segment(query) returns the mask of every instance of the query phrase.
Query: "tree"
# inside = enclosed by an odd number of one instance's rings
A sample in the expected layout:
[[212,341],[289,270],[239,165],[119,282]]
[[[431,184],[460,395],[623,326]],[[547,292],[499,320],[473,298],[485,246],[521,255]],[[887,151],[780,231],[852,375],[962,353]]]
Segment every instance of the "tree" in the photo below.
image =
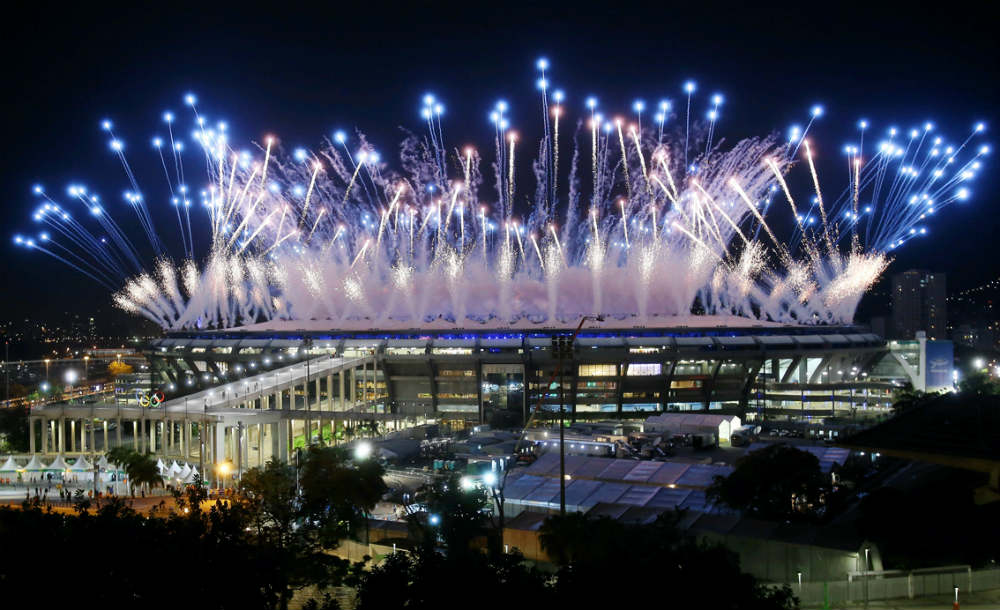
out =
[[383,479],[384,469],[375,459],[352,460],[347,451],[338,447],[312,447],[305,453],[299,476],[301,510],[309,517],[309,526],[317,529],[318,533],[326,539],[326,544],[331,545],[353,533],[358,532],[367,526],[368,515],[388,489]]
[[108,461],[123,467],[129,480],[130,493],[134,496],[135,486],[150,488],[163,485],[163,480],[157,467],[156,461],[151,454],[144,454],[127,447],[116,447],[105,453]]
[[830,487],[828,478],[822,473],[818,459],[812,454],[784,444],[773,444],[765,448],[748,453],[736,463],[734,471],[727,477],[717,476],[707,492],[709,499],[743,511],[750,515],[764,519],[781,520],[810,520],[817,516]]
[[254,468],[244,474],[241,481],[242,497],[252,509],[251,513],[254,517],[258,535],[271,537],[273,543],[279,547],[288,546],[295,530],[294,526],[299,516],[296,499],[296,484],[294,470],[283,462],[272,458],[264,467]]
[[993,378],[990,374],[983,372],[975,372],[966,377],[959,382],[959,392],[965,395],[984,396],[994,396],[1000,394],[1000,381]]
[[279,608],[287,608],[294,591],[310,586],[322,589],[339,582],[346,573],[349,563],[328,553],[341,540],[322,535],[323,529],[310,526],[317,520],[299,502],[296,491],[296,474],[293,468],[278,460],[272,459],[265,466],[251,469],[242,478],[238,501],[247,511],[257,543],[262,549],[266,549],[269,560],[276,568],[274,594]]
[[553,588],[561,607],[618,607],[623,603],[622,590],[608,583],[633,582],[655,587],[670,608],[739,608],[783,610],[796,607],[797,601],[788,587],[774,588],[764,586],[751,575],[741,572],[737,556],[721,546],[703,544],[684,534],[678,527],[680,513],[662,515],[653,523],[646,525],[631,525],[605,517],[595,518],[573,512],[564,516],[552,515],[544,522],[540,530],[540,543],[558,567]]
[[[452,556],[469,554],[474,539],[486,533],[488,498],[479,489],[463,489],[460,476],[453,473],[449,478],[436,481],[417,492],[416,499],[425,505],[428,515],[433,515],[439,523],[431,527],[423,521],[423,517],[411,518],[411,525],[423,530],[421,538],[429,542],[439,537]],[[426,535],[428,531],[434,532],[435,536]]]
[[7,453],[22,453],[27,452],[29,448],[28,425],[28,408],[22,405],[18,405],[0,409],[0,452]]
[[[218,503],[207,510],[201,509],[195,487],[184,505],[191,510],[146,517],[128,508],[124,501],[112,499],[98,509],[73,515],[43,510],[29,506],[19,509],[0,507],[0,538],[7,544],[16,544],[20,552],[0,554],[0,582],[12,583],[38,593],[45,606],[60,607],[80,604],[80,591],[86,591],[89,605],[110,608],[140,607],[152,610],[178,607],[178,596],[164,593],[163,572],[146,560],[122,560],[122,546],[107,543],[116,540],[144,549],[155,549],[156,559],[168,565],[183,565],[197,559],[197,576],[181,576],[183,595],[198,607],[216,609],[279,608],[285,580],[271,546],[257,537],[250,526],[253,516],[242,503]],[[37,568],[56,549],[87,548],[88,560],[60,575],[59,586],[52,586],[51,575]]]
[[894,391],[892,396],[893,402],[893,409],[898,414],[917,406],[923,405],[939,395],[935,392],[928,393],[914,388],[912,383],[907,381],[904,385]]

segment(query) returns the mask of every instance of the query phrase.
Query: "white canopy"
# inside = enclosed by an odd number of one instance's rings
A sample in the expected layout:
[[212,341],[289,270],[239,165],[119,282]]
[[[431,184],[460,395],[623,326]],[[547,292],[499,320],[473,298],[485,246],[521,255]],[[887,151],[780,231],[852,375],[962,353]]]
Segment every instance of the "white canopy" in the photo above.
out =
[[192,471],[192,467],[188,464],[186,462],[184,466],[178,474],[177,477],[184,481],[189,477]]
[[169,478],[179,478],[178,475],[182,470],[175,460],[174,460],[166,471],[165,476]]
[[24,468],[25,471],[32,472],[39,472],[43,471],[48,468],[42,463],[37,454],[35,454]]
[[83,472],[88,471],[92,469],[92,465],[88,462],[85,456],[80,456],[73,465],[68,468],[72,472]]
[[20,468],[14,461],[12,456],[7,458],[7,459],[0,468],[0,472],[13,472],[19,470]]
[[109,469],[109,463],[107,459],[106,455],[101,455],[101,457],[97,460],[97,464],[100,469]]
[[156,466],[161,476],[165,476],[166,472],[166,467],[162,460],[163,459],[157,459]]
[[183,479],[184,483],[194,483],[195,479],[199,474],[196,468],[192,467],[190,473]]
[[44,470],[48,470],[50,471],[54,470],[63,471],[68,469],[69,465],[65,461],[62,455],[59,455],[54,461],[47,466]]

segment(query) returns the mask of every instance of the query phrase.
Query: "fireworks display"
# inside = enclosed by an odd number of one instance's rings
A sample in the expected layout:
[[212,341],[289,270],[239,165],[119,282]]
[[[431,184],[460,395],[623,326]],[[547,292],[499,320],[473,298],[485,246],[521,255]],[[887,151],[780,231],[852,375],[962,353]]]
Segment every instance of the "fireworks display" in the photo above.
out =
[[[892,250],[927,231],[927,222],[947,204],[966,199],[989,146],[976,140],[984,125],[951,143],[929,123],[905,132],[891,127],[879,140],[864,120],[843,151],[848,178],[832,198],[823,191],[815,160],[819,146],[807,138],[823,107],[813,107],[806,127],[792,127],[787,137],[768,135],[728,144],[717,130],[725,100],[718,93],[700,100],[696,82],[683,83],[676,104],[665,100],[649,108],[640,100],[624,115],[605,115],[595,97],[572,104],[551,84],[547,61],[537,65],[541,141],[523,141],[511,125],[511,108],[502,100],[488,114],[493,140],[481,148],[454,147],[445,136],[443,103],[428,93],[419,105],[423,128],[403,139],[392,162],[361,134],[337,132],[318,149],[285,151],[270,137],[250,151],[235,149],[226,124],[207,120],[190,94],[185,100],[194,120],[192,133],[182,141],[178,118],[168,111],[152,147],[167,187],[155,197],[143,190],[111,121],[101,124],[128,180],[124,204],[107,202],[85,185],[69,185],[63,197],[36,185],[38,232],[13,238],[18,245],[50,255],[114,291],[115,304],[170,329],[227,327],[271,320],[329,320],[329,327],[455,327],[574,324],[582,315],[600,314],[636,325],[668,325],[672,316],[733,315],[781,324],[849,323],[862,296],[887,268]],[[173,206],[178,239],[166,239],[161,214],[150,209]],[[124,213],[133,214],[144,234],[139,246],[124,228]],[[790,230],[774,230],[767,222],[777,216]],[[811,186],[799,194],[790,182]],[[198,152],[192,161],[185,145]]]

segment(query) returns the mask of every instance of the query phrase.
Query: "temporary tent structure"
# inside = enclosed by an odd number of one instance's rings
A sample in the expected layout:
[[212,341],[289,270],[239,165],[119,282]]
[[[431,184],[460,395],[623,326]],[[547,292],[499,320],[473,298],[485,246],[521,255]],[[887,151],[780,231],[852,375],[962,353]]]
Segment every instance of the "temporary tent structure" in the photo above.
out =
[[183,479],[184,483],[189,484],[194,483],[196,478],[199,474],[196,468],[192,467],[190,473]]
[[37,454],[32,456],[28,463],[25,465],[24,470],[28,472],[40,472],[46,470],[47,466],[43,463],[41,461]]
[[177,463],[176,461],[173,461],[164,474],[165,477],[170,478],[180,478],[178,476],[182,469]]
[[35,454],[24,468],[26,473],[25,480],[30,481],[37,481],[41,480],[43,471],[47,470],[47,466],[41,461],[37,454]]
[[68,476],[70,480],[77,481],[85,479],[92,470],[92,466],[84,456],[80,456],[68,470]]
[[706,432],[714,433],[719,441],[729,441],[731,432],[741,426],[740,417],[729,415],[690,413],[663,413],[647,418],[642,429],[646,432],[680,434],[694,434]]
[[45,468],[46,471],[57,471],[61,472],[69,469],[69,465],[65,461],[62,455],[58,455],[56,459]]
[[92,470],[92,465],[88,461],[85,456],[80,456],[69,469],[72,472],[86,472]]
[[8,473],[15,472],[21,468],[14,462],[12,455],[0,466],[0,473]]

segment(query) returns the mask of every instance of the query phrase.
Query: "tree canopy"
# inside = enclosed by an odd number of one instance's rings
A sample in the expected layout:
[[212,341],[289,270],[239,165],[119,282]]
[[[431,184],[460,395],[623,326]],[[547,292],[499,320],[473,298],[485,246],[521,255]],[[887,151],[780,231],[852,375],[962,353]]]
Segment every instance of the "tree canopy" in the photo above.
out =
[[163,480],[160,474],[155,460],[151,454],[139,452],[127,447],[121,446],[110,449],[106,454],[107,459],[112,463],[117,464],[123,468],[127,475],[129,484],[133,492],[136,486],[141,488],[145,486],[149,488],[163,485]]
[[736,462],[734,471],[727,477],[717,476],[707,492],[709,498],[759,518],[775,520],[809,520],[815,518],[819,513],[830,487],[828,478],[822,473],[818,459],[812,454],[789,445],[777,443],[749,453]]

